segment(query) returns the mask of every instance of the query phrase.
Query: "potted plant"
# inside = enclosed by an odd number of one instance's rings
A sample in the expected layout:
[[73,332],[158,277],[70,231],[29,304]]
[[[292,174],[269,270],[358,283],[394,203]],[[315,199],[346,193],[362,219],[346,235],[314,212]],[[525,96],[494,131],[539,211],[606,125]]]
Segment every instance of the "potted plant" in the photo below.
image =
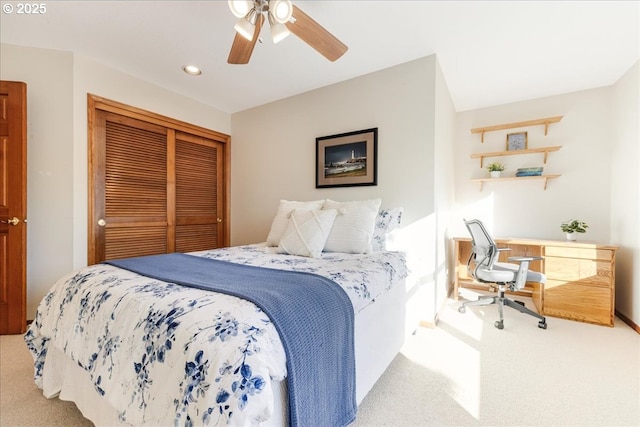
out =
[[570,220],[562,223],[561,226],[561,230],[565,233],[568,240],[576,240],[576,233],[586,233],[586,229],[589,227],[587,223],[583,221],[579,220]]
[[490,176],[493,178],[499,178],[501,174],[501,172],[505,170],[505,165],[499,162],[492,162],[486,166],[486,169],[490,172]]

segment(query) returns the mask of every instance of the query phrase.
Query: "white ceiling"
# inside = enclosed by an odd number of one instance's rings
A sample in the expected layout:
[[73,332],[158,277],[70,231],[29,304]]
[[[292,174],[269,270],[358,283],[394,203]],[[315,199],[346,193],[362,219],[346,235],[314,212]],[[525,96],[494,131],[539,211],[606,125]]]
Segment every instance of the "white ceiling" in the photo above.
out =
[[[262,33],[263,43],[257,44],[249,65],[228,65],[226,60],[234,35],[235,18],[228,9],[226,1],[49,1],[44,15],[17,14],[18,2],[3,2],[3,11],[0,15],[0,42],[74,52],[230,113],[243,110],[432,54],[437,55],[456,110],[461,111],[610,85],[616,82],[640,57],[639,1],[298,1],[294,3],[350,47],[348,52],[333,64],[293,35],[274,46],[266,27]],[[181,66],[190,63],[203,68],[203,75],[194,78],[182,72]],[[15,7],[11,14],[4,9],[8,3]]]

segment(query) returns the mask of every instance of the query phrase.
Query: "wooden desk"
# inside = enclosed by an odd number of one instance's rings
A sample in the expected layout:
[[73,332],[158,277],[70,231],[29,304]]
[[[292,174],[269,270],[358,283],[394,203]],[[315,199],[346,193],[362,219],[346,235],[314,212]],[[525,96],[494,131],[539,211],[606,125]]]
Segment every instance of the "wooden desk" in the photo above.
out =
[[[512,250],[500,253],[499,261],[506,262],[509,256],[542,256],[543,260],[532,262],[529,269],[545,274],[547,279],[546,284],[527,282],[525,288],[515,294],[531,297],[538,311],[543,315],[609,326],[613,326],[615,306],[615,253],[618,247],[614,245],[603,245],[594,243],[510,238],[495,239],[499,248],[508,247]],[[467,264],[471,251],[471,238],[454,238],[455,246],[455,264],[453,297],[458,300],[460,287],[488,290],[493,286],[474,281],[467,272]]]

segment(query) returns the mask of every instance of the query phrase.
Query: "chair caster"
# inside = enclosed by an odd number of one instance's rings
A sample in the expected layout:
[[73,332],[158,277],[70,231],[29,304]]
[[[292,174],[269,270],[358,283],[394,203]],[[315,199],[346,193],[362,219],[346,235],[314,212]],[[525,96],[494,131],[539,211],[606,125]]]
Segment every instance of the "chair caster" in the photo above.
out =
[[504,325],[503,321],[496,321],[494,324],[494,325],[496,328],[501,330],[504,329]]
[[458,308],[458,311],[461,313],[465,313],[466,311],[466,307],[462,305]]
[[542,320],[538,323],[538,327],[542,329],[547,329],[547,325],[546,320]]

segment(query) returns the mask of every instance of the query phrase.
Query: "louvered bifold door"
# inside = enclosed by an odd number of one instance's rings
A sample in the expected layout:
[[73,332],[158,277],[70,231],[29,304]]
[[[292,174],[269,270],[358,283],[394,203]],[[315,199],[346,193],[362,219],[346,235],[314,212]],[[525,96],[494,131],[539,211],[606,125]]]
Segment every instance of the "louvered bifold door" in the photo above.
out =
[[220,239],[222,231],[222,192],[219,187],[223,180],[222,170],[223,160],[223,144],[213,140],[176,131],[175,144],[175,225],[175,252],[188,252],[215,248],[221,246]]
[[167,141],[167,129],[163,127],[108,112],[100,111],[96,114],[96,146],[93,151],[97,162],[94,178],[96,191],[104,191],[103,195],[95,194],[93,224],[96,241],[95,262],[126,257],[166,253],[168,228],[167,211],[167,170],[168,166]]

